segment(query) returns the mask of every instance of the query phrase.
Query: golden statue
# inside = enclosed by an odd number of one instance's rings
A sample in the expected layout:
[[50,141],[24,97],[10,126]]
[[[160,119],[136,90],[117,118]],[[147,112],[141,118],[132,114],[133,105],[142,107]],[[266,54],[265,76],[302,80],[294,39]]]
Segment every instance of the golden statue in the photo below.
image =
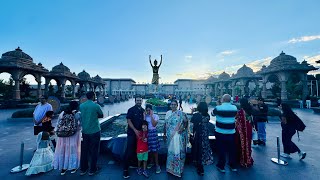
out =
[[158,63],[156,59],[154,61],[154,65],[152,64],[151,59],[151,55],[149,55],[149,61],[151,66],[153,70],[153,73],[152,84],[158,85],[159,83],[159,76],[158,72],[160,67],[162,63],[162,54],[161,56],[161,60],[159,65],[157,67],[157,63]]

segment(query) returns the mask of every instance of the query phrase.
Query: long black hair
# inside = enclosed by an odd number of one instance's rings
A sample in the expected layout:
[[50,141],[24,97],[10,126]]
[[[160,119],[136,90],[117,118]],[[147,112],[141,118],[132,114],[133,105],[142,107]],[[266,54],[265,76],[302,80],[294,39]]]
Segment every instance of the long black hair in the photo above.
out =
[[71,113],[75,110],[78,110],[79,106],[79,103],[76,101],[71,101],[69,104],[69,106],[65,112],[67,114],[73,114]]
[[240,99],[240,105],[243,110],[244,108],[244,110],[246,113],[247,114],[251,116],[252,114],[252,108],[250,104],[249,103],[247,98],[244,98]]
[[206,102],[200,102],[197,107],[197,109],[201,115],[202,114],[204,116],[209,116],[208,111],[208,107]]
[[292,123],[292,122],[294,119],[296,115],[292,110],[290,106],[288,105],[289,104],[283,103],[281,105],[283,113],[282,116],[284,116],[286,119],[288,123]]

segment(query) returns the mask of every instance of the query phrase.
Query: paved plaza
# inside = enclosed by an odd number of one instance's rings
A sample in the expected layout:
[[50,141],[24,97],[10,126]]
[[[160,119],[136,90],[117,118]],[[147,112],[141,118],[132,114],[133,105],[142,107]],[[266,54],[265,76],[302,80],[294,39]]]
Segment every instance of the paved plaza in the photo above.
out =
[[[253,152],[254,166],[248,169],[240,168],[237,173],[228,171],[224,174],[220,173],[213,165],[205,166],[205,175],[202,177],[198,176],[194,167],[190,164],[186,164],[182,179],[264,179],[314,179],[320,179],[320,140],[319,135],[320,123],[320,116],[307,109],[295,109],[295,112],[300,116],[307,126],[305,132],[299,134],[301,139],[298,143],[297,135],[293,136],[293,141],[297,144],[300,149],[307,152],[307,156],[303,161],[299,161],[297,153],[292,155],[293,158],[288,160],[289,166],[280,166],[272,163],[270,159],[276,156],[276,137],[281,135],[281,130],[280,123],[275,117],[267,124],[267,145],[264,147],[253,147]],[[100,173],[93,177],[87,175],[82,177],[77,174],[71,174],[69,172],[64,176],[60,176],[59,170],[54,170],[50,172],[29,177],[26,177],[23,172],[15,174],[10,174],[11,169],[19,164],[19,160],[20,146],[21,142],[25,143],[24,163],[29,163],[35,149],[35,138],[33,135],[33,122],[16,122],[6,121],[15,110],[0,110],[0,125],[1,129],[0,134],[0,176],[4,179],[46,179],[46,180],[59,178],[60,179],[69,179],[73,178],[82,179],[122,179],[122,163],[114,162],[110,154],[105,153],[101,153],[98,164],[103,168]],[[102,107],[106,116],[109,110],[109,115],[126,112],[127,108],[133,105],[133,99],[132,100],[112,105],[107,105]],[[151,173],[150,179],[178,179],[166,173],[164,164],[162,165],[162,172],[159,174]],[[135,170],[131,169],[131,179],[146,179],[142,176],[136,175]],[[189,112],[190,105],[184,103],[184,109]]]

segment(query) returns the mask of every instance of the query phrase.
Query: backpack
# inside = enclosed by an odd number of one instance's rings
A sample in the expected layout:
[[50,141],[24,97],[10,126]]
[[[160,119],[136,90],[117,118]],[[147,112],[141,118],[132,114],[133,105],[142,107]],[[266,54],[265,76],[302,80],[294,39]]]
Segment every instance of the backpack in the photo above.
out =
[[302,131],[300,132],[304,131],[304,130],[306,126],[300,118],[295,114],[294,115],[294,126],[297,131]]
[[59,122],[56,133],[58,137],[66,137],[73,136],[77,131],[77,126],[74,114],[67,114],[65,112],[62,118]]

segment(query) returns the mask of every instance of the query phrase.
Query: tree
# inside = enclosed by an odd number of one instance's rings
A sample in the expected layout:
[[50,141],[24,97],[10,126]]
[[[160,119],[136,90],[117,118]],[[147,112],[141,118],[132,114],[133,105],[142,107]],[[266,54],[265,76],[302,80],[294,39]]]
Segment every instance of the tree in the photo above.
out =
[[23,78],[20,83],[20,92],[22,92],[21,94],[22,98],[28,97],[30,96],[30,92],[31,90],[29,82],[26,81],[26,78]]
[[10,77],[9,82],[7,82],[2,79],[0,79],[0,98],[4,100],[12,99],[13,85],[13,81]]
[[48,91],[48,95],[50,96],[54,96],[55,95],[54,90],[54,88],[52,84],[50,83],[49,82]]

